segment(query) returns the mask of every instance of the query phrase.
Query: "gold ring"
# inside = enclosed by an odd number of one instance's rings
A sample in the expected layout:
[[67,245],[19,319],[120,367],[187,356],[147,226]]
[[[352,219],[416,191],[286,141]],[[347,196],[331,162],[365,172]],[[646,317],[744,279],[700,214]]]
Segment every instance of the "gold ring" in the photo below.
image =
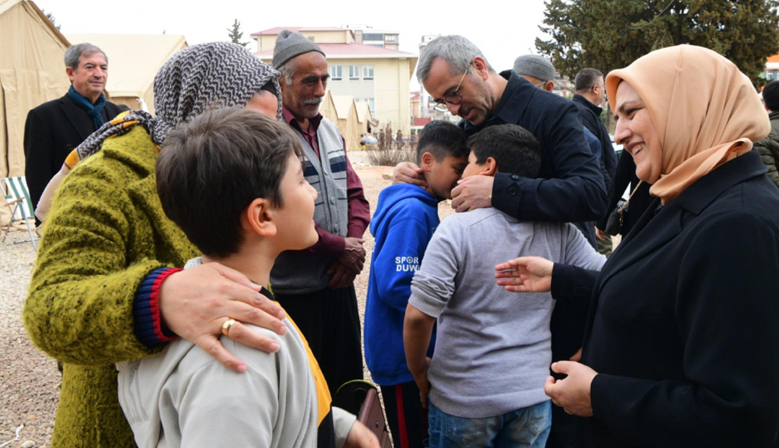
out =
[[236,323],[235,319],[230,318],[223,323],[221,329],[221,333],[225,336],[229,336],[229,330],[231,329],[232,325]]

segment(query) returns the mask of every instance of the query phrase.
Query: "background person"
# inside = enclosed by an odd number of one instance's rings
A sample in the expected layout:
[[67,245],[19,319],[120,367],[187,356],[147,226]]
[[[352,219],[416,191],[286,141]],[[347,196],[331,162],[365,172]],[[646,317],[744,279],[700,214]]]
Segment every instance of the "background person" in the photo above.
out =
[[88,43],[81,43],[69,47],[65,54],[66,72],[71,82],[69,90],[63,97],[44,103],[29,111],[25,125],[24,143],[25,157],[25,176],[29,190],[31,205],[35,209],[44,190],[49,181],[59,170],[69,153],[106,122],[111,120],[124,109],[119,106],[106,100],[104,93],[108,75],[108,58],[100,48]]
[[225,365],[238,372],[246,371],[246,363],[224,349],[219,340],[222,324],[234,317],[229,336],[246,345],[270,351],[278,350],[278,343],[246,328],[242,321],[285,334],[282,309],[259,293],[261,288],[239,273],[216,262],[181,271],[185,262],[199,254],[181,230],[164,215],[156,189],[155,169],[159,148],[174,127],[199,115],[208,107],[244,106],[280,118],[278,73],[239,45],[219,42],[192,46],[175,53],[156,74],[154,87],[156,118],[143,111],[131,111],[92,135],[77,150],[82,160],[66,177],[58,189],[47,221],[22,318],[31,340],[49,355],[63,362],[63,377],[51,447],[95,446],[134,447],[133,434],[120,408],[117,395],[117,362],[141,358],[159,352],[166,342],[179,336],[191,341]]
[[777,170],[777,159],[779,159],[779,81],[774,81],[769,83],[763,88],[762,95],[766,111],[768,111],[771,124],[771,131],[767,137],[754,143],[754,146],[760,155],[763,163],[768,169],[768,177],[779,187],[779,173]]
[[329,75],[327,61],[321,49],[301,34],[283,30],[279,35],[274,48],[273,64],[282,74],[283,120],[292,127],[304,150],[306,179],[318,192],[314,218],[320,238],[316,244],[307,250],[281,253],[271,273],[271,282],[278,301],[292,317],[310,343],[312,351],[318,360],[333,395],[344,382],[363,377],[361,330],[354,284],[354,279],[363,269],[366,254],[362,237],[370,221],[370,207],[364,195],[361,181],[352,168],[346,152],[345,142],[336,125],[321,115],[319,106],[325,93]]
[[516,270],[498,282],[516,291],[552,290],[553,297],[593,297],[581,363],[561,361],[552,365],[554,371],[568,375],[564,380],[547,379],[546,392],[559,405],[581,418],[577,430],[577,447],[689,447],[776,446],[779,429],[779,360],[774,354],[779,350],[779,286],[775,280],[779,267],[779,194],[750,142],[765,137],[771,128],[754,87],[735,65],[717,53],[701,47],[682,45],[655,51],[608,75],[606,82],[612,109],[618,117],[616,138],[635,160],[637,177],[652,184],[650,192],[656,199],[611,257],[600,275],[536,258],[513,260]]

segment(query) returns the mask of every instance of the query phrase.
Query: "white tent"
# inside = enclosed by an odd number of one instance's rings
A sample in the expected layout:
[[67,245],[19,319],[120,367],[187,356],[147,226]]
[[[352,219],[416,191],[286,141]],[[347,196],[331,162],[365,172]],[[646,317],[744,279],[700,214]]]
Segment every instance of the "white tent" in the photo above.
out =
[[68,41],[34,3],[28,0],[0,0],[0,177],[24,175],[24,153],[23,144],[25,119],[29,110],[45,102],[60,97],[66,93],[70,85],[65,69],[64,60],[65,51],[70,45]]
[[109,64],[108,79],[106,90],[110,92],[111,101],[125,105],[132,109],[142,109],[154,114],[153,93],[153,82],[157,72],[167,60],[177,51],[186,47],[187,43],[183,35],[142,35],[100,34],[67,34],[69,42],[77,43],[88,42],[101,48],[107,54]]

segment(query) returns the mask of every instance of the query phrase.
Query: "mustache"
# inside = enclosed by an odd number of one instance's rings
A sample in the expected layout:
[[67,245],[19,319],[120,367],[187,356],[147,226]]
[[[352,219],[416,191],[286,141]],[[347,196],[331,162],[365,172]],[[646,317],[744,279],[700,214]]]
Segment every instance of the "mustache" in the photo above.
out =
[[313,98],[304,100],[304,104],[307,105],[316,105],[321,104],[322,100],[323,101],[322,97],[315,97]]

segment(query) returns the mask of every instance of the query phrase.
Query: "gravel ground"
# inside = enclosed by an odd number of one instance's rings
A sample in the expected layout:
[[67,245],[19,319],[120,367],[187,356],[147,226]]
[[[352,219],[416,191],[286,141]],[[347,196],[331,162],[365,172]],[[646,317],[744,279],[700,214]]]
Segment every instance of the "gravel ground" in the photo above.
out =
[[[2,290],[0,297],[0,393],[0,448],[49,447],[60,385],[60,376],[55,361],[36,349],[27,337],[21,319],[21,310],[26,294],[35,257],[35,252],[30,243],[11,245],[0,245],[0,283]],[[353,153],[349,155],[355,170],[363,181],[366,196],[373,211],[380,191],[390,184],[389,177],[393,168],[367,166],[366,153]],[[366,268],[355,281],[361,319],[364,312],[365,298],[367,289],[370,258],[373,247],[373,238],[367,230],[365,247],[368,253]],[[440,214],[442,218],[452,213],[447,201],[440,205]],[[27,234],[14,231],[10,237],[20,240]],[[20,425],[24,425],[18,433],[18,440],[14,440],[16,430]],[[370,375],[365,369],[367,379]]]

